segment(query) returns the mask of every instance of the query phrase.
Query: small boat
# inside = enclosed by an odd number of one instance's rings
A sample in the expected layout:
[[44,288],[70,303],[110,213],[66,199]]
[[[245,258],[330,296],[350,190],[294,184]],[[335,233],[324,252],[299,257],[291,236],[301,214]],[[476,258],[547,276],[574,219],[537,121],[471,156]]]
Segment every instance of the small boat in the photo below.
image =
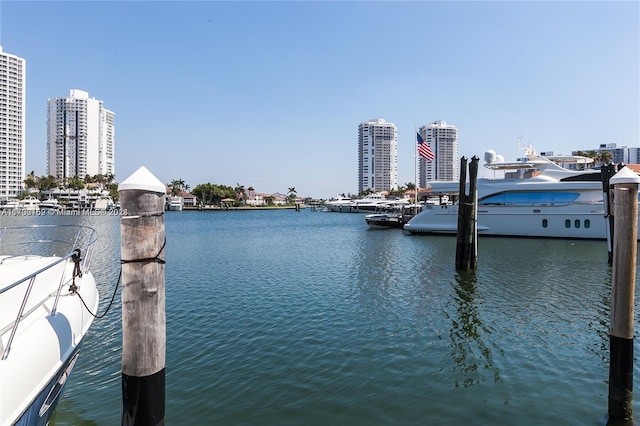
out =
[[365,220],[370,228],[403,228],[404,224],[411,218],[416,207],[414,204],[409,204],[407,199],[399,199],[395,204],[391,202],[381,207],[379,211],[365,216]]
[[17,425],[47,425],[79,354],[82,342],[93,321],[99,302],[99,296],[95,280],[89,269],[97,237],[96,231],[91,228],[72,225],[38,225],[40,226],[0,227],[0,426]]
[[402,228],[404,224],[403,214],[400,212],[391,212],[387,213],[375,213],[366,215],[365,218],[366,223],[372,228]]

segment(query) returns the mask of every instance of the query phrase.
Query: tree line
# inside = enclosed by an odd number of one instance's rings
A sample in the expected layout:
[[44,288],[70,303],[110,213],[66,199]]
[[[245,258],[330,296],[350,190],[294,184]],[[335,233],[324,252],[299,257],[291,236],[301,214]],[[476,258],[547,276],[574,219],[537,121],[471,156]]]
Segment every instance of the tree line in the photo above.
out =
[[53,176],[36,176],[32,170],[24,180],[25,192],[19,198],[23,198],[27,196],[32,195],[35,190],[41,195],[47,192],[55,189],[66,190],[73,190],[77,191],[86,188],[92,184],[96,184],[99,188],[108,190],[110,195],[114,201],[118,201],[118,184],[114,183],[115,175],[111,174],[99,174],[91,176],[87,174],[83,179],[76,176],[70,177],[60,180]]
[[[217,205],[222,203],[222,200],[231,199],[240,204],[246,204],[248,193],[256,191],[251,185],[247,188],[243,185],[237,183],[235,187],[211,183],[197,184],[190,192],[197,198],[199,204],[210,205]],[[166,184],[169,189],[169,193],[173,196],[178,196],[182,191],[189,192],[190,186],[181,179],[175,179]],[[295,187],[289,187],[287,194],[287,202],[292,205],[295,201],[297,193]],[[274,195],[268,195],[264,197],[265,205],[273,205],[275,200]]]

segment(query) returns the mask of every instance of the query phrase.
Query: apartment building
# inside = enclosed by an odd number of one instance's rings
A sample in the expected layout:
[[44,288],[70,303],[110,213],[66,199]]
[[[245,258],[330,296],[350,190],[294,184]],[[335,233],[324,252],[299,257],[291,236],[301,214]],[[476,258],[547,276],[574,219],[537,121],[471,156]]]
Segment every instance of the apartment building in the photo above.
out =
[[88,175],[115,175],[115,136],[114,113],[104,108],[103,101],[94,98],[90,98],[88,92],[75,89],[71,89],[69,97],[63,98],[48,99],[47,139],[47,174],[56,177],[59,181],[76,176],[82,178]]
[[17,56],[3,52],[0,45],[0,202],[10,198],[14,198],[22,192],[25,178],[26,132],[26,60]]
[[428,144],[435,156],[434,161],[429,161],[421,157],[418,158],[418,179],[419,187],[423,188],[426,187],[428,182],[434,180],[455,181],[459,181],[459,141],[458,130],[454,125],[450,125],[443,121],[435,121],[429,124],[421,126],[418,131],[424,141]]
[[377,118],[359,124],[358,129],[358,191],[361,192],[366,190],[381,191],[393,190],[398,188],[398,173],[397,169],[398,157],[397,149],[398,145],[396,124],[386,122],[381,118]]

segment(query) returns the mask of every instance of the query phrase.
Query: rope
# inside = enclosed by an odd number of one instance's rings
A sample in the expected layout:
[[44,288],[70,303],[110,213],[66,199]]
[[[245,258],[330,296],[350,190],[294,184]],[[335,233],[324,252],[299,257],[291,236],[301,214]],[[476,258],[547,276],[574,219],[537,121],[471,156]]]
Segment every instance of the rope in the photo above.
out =
[[121,264],[134,263],[155,262],[161,264],[166,264],[165,260],[159,258],[160,255],[163,251],[166,245],[166,236],[163,244],[158,253],[155,257],[148,258],[134,259],[127,260],[123,259],[121,259]]
[[79,293],[76,293],[80,299],[87,312],[95,318],[98,319],[104,318],[109,311],[113,303],[118,289],[121,281],[122,272],[121,268],[119,273],[118,280],[111,299],[107,308],[103,314],[99,315],[93,313],[88,307],[82,297]]
[[103,318],[108,312],[115,298],[121,279],[122,269],[120,271],[117,283],[113,294],[110,302],[105,312],[101,315],[94,314],[89,308],[86,303],[83,299],[81,295],[77,291],[77,286],[75,282],[75,277],[82,277],[82,272],[80,266],[81,257],[81,253],[80,249],[75,249],[75,253],[71,256],[74,263],[74,267],[72,279],[72,283],[69,290],[72,294],[76,294],[80,299],[87,312],[95,318]]
[[[122,277],[122,266],[120,270],[117,283],[108,306],[104,313],[100,315],[95,314],[90,310],[80,294],[77,291],[77,287],[75,284],[75,277],[82,275],[79,265],[80,259],[80,251],[77,249],[77,261],[76,258],[76,254],[72,255],[75,263],[72,286],[70,288],[70,292],[77,294],[86,310],[96,319],[100,319],[105,317],[109,311],[115,299]],[[158,258],[163,251],[166,245],[166,237],[158,253],[155,257],[151,258],[134,259],[128,260],[121,259],[121,264],[143,262],[156,262],[160,264],[166,264],[165,260]],[[75,275],[77,270],[79,275]]]

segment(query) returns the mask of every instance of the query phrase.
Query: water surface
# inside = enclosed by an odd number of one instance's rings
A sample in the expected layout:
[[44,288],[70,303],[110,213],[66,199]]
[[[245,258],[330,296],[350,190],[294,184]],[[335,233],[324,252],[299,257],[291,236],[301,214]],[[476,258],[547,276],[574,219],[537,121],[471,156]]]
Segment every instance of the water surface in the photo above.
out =
[[[426,424],[603,425],[607,409],[609,296],[611,275],[604,241],[541,240],[481,237],[477,272],[455,272],[455,237],[412,236],[395,229],[369,230],[360,214],[285,211],[175,212],[166,213],[166,308],[167,321],[166,424],[321,425]],[[55,415],[53,425],[120,425],[121,402],[120,377],[121,333],[119,293],[108,316],[95,321]],[[84,222],[101,233],[93,269],[101,290],[101,313],[106,308],[119,275],[119,217],[2,218],[2,224],[30,222]]]

